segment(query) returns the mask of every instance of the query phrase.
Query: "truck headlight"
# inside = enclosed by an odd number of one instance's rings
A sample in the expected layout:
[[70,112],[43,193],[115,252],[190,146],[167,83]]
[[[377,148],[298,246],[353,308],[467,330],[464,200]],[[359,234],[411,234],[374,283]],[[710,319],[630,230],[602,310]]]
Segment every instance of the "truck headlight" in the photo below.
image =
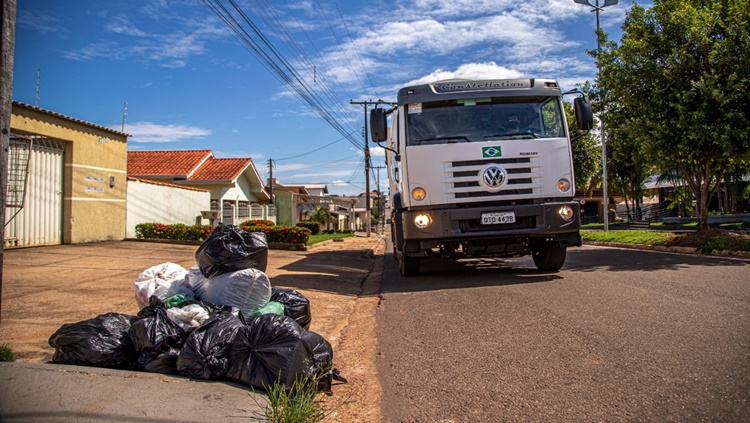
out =
[[572,220],[574,216],[574,211],[571,206],[565,205],[564,205],[559,208],[558,213],[563,220],[568,221]]
[[417,201],[420,201],[426,198],[426,190],[420,187],[417,187],[412,190],[412,198]]
[[571,189],[571,185],[570,181],[564,178],[561,178],[558,182],[557,186],[560,191],[563,192],[567,192]]
[[416,227],[420,229],[424,229],[430,226],[432,221],[430,215],[426,214],[417,214],[414,219],[414,223]]

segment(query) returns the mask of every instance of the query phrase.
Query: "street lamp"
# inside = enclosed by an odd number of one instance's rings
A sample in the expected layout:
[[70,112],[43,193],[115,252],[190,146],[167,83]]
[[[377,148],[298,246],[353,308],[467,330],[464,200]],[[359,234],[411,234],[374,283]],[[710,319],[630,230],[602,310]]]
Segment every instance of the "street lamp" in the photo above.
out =
[[[608,231],[609,227],[608,210],[607,160],[606,149],[605,133],[602,120],[600,114],[602,154],[602,169],[603,173],[602,178],[603,215],[604,230]],[[600,5],[600,0],[595,0],[594,5],[588,0],[573,0],[575,3],[590,6],[596,14],[597,50],[598,56],[601,54],[601,44],[599,38],[600,24],[599,13],[603,8],[617,4],[619,0],[603,0],[603,4]],[[600,73],[598,58],[597,56],[597,69]],[[603,113],[604,107],[602,107],[602,115]]]

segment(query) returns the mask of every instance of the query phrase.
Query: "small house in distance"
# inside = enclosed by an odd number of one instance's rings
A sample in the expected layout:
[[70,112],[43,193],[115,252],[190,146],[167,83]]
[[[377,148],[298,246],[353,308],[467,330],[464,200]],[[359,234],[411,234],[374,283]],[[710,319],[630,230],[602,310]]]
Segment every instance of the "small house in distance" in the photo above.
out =
[[222,222],[226,224],[238,224],[249,219],[260,219],[276,221],[275,207],[269,204],[270,198],[251,158],[234,158],[220,159],[213,156],[212,150],[175,150],[171,151],[128,151],[128,177],[206,190],[210,192],[210,210],[217,215],[207,223]]

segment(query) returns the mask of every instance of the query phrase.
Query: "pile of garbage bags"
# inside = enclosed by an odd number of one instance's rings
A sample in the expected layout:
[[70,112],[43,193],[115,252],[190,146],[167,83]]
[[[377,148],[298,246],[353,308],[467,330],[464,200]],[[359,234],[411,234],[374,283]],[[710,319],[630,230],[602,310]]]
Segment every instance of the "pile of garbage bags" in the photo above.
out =
[[220,224],[195,252],[196,265],[188,269],[174,263],[163,263],[144,270],[135,280],[135,298],[140,310],[136,316],[110,312],[78,323],[64,324],[49,339],[49,345],[55,349],[52,361],[56,363],[136,370],[177,375],[200,379],[226,379],[262,389],[280,382],[289,390],[298,379],[317,384],[317,389],[330,393],[333,380],[347,382],[333,366],[332,346],[321,335],[309,330],[311,319],[310,304],[307,298],[296,290],[273,287],[265,273],[268,249],[264,233],[249,233],[236,226]]

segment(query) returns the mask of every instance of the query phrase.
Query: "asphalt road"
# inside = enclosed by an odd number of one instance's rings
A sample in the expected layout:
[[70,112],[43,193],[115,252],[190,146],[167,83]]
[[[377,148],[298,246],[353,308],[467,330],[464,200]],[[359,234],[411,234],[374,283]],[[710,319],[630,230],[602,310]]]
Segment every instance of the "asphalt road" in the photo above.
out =
[[454,265],[437,262],[424,263],[425,275],[403,279],[390,253],[386,253],[381,302],[377,315],[378,358],[377,367],[383,391],[382,410],[384,422],[698,422],[750,422],[750,261],[602,247],[586,246],[569,250],[566,265],[559,273],[539,273],[529,258]]

